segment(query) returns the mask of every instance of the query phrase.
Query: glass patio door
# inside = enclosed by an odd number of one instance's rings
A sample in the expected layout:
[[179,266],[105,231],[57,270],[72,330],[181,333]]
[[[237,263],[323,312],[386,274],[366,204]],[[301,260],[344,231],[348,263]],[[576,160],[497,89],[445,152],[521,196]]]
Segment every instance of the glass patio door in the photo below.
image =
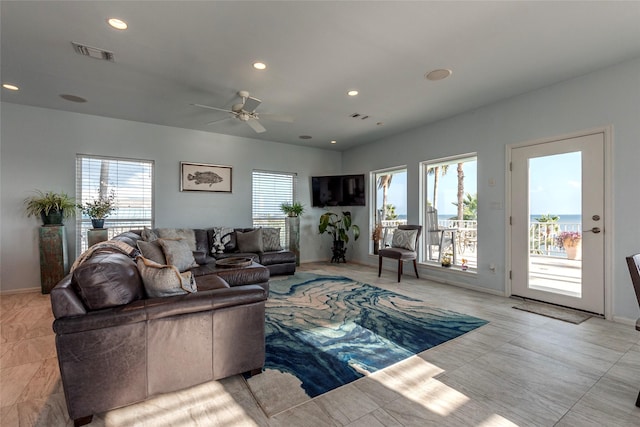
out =
[[584,310],[604,315],[604,133],[598,133],[579,137],[515,148],[511,149],[511,289],[513,295]]

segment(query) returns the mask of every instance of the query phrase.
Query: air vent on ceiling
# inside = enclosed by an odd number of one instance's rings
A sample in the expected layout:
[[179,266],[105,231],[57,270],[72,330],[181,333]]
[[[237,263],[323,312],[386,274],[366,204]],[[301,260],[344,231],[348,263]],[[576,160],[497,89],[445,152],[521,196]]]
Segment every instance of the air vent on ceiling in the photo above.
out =
[[359,113],[354,113],[349,116],[353,118],[358,118],[362,120],[368,119],[370,117],[367,115],[362,115]]
[[114,56],[113,52],[106,51],[106,50],[80,44],[75,42],[71,42],[74,49],[76,53],[96,59],[104,60],[114,62]]

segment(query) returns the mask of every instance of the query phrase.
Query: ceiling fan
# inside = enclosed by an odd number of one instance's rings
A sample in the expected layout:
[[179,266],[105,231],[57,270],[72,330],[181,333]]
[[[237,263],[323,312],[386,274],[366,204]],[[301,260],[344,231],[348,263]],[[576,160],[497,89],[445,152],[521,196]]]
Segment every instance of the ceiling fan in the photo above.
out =
[[[197,107],[232,113],[233,117],[247,124],[257,133],[262,133],[266,131],[266,128],[258,121],[262,118],[283,122],[293,122],[293,118],[289,116],[270,114],[259,114],[255,111],[262,101],[256,98],[250,96],[249,91],[239,91],[238,96],[242,98],[242,102],[234,104],[230,110],[201,104],[190,104]],[[207,123],[208,125],[213,124],[226,119],[226,118]]]

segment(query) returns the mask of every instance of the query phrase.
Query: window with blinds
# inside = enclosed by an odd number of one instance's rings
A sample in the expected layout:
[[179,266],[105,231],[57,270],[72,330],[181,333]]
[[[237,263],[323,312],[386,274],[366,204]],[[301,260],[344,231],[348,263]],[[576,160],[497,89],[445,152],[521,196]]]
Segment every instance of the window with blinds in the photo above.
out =
[[[153,161],[77,155],[76,162],[76,203],[83,204],[114,194],[116,210],[111,212],[105,221],[104,227],[108,229],[109,238],[128,230],[153,226]],[[90,218],[79,211],[76,217],[76,251],[78,255],[87,249],[87,230],[92,228]]]
[[280,208],[282,203],[293,203],[295,198],[295,186],[297,174],[293,173],[260,171],[253,171],[252,176],[252,215],[253,227],[269,227],[280,228],[280,235],[283,246],[286,246],[288,240],[286,233],[285,215]]

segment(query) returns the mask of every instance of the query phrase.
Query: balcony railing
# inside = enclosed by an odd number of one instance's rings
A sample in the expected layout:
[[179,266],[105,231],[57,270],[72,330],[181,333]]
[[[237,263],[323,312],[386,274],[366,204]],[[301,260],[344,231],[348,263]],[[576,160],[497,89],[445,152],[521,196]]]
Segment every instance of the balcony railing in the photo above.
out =
[[531,223],[529,230],[529,246],[530,254],[535,255],[542,255],[556,257],[566,257],[565,251],[558,246],[557,237],[562,232],[581,232],[582,227],[582,223],[565,223],[561,224],[555,223]]

